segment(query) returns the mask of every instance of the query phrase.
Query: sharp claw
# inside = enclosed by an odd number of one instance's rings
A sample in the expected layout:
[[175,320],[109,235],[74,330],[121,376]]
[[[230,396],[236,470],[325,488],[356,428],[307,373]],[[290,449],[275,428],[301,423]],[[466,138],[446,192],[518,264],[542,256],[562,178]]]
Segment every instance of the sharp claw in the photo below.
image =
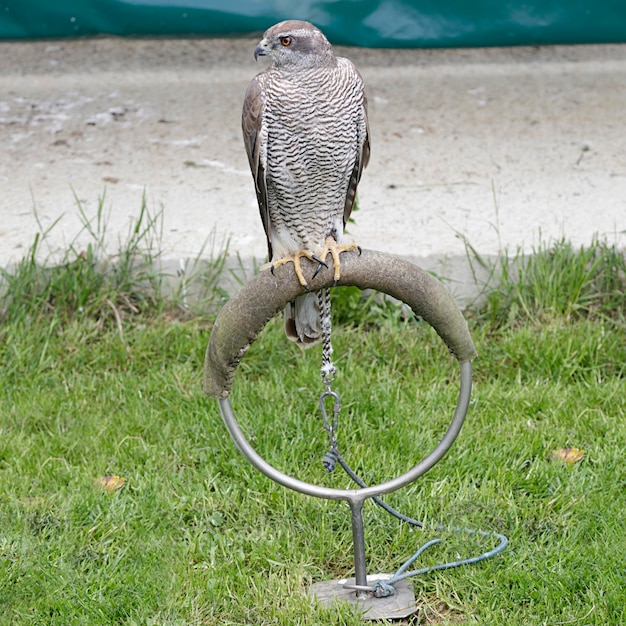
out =
[[311,256],[312,260],[313,260],[327,268],[328,266],[328,265],[325,261],[321,259],[317,256],[316,255],[313,255]]
[[312,255],[311,259],[318,263],[318,265],[314,272],[313,277],[312,276],[313,280],[318,274],[321,271],[322,267],[328,268],[328,264],[316,255]]
[[362,254],[362,249],[361,247],[357,245],[357,248],[359,256]]
[[329,266],[325,263],[320,263],[315,270],[313,276],[314,279],[322,269],[322,266],[326,268]]

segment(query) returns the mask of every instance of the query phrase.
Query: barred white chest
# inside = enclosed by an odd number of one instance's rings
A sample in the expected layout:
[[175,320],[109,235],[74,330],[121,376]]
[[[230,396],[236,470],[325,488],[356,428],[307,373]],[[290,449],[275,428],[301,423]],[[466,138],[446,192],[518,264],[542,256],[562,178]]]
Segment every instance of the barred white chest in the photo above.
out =
[[265,149],[260,159],[266,171],[267,193],[272,243],[275,259],[305,247],[314,252],[321,252],[326,236],[333,234],[339,242],[343,231],[343,216],[350,179],[366,132],[363,111],[363,86],[360,77],[350,62],[338,57],[336,66],[319,68],[288,75],[277,70],[267,73],[265,86],[266,102],[263,124],[267,134],[264,141]]

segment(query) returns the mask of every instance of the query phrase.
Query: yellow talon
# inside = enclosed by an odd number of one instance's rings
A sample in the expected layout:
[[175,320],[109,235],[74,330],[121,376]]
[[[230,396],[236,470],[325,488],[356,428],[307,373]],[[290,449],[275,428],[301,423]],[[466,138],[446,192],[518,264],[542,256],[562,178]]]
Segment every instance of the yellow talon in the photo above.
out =
[[307,250],[299,250],[299,251],[281,258],[276,261],[272,261],[272,271],[275,268],[290,262],[293,263],[295,272],[299,282],[304,288],[308,290],[308,285],[302,271],[300,259],[304,257],[312,261],[319,261],[319,259],[311,252]]
[[339,246],[333,236],[328,236],[325,241],[325,246],[320,258],[325,260],[328,254],[330,254],[333,260],[334,274],[334,282],[337,283],[340,278],[341,269],[340,254],[347,251],[355,249],[360,250],[359,246],[354,243]]
[[309,290],[307,282],[303,274],[300,259],[304,257],[319,264],[319,266],[313,275],[314,279],[322,266],[327,267],[325,260],[329,253],[333,259],[334,277],[335,284],[340,280],[341,269],[340,254],[347,251],[355,249],[360,250],[359,246],[355,243],[344,245],[338,245],[334,237],[328,236],[325,241],[324,249],[319,257],[309,250],[301,250],[271,262],[272,272],[276,268],[290,262],[294,264],[294,270],[299,282],[305,289]]

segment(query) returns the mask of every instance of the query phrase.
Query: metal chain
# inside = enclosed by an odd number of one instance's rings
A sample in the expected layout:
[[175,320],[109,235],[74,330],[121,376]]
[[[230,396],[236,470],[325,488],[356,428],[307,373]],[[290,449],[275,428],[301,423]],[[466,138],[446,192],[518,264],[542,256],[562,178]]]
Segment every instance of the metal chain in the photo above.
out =
[[320,311],[321,323],[322,345],[322,362],[321,371],[322,381],[328,391],[330,387],[336,373],[336,369],[332,361],[333,348],[331,341],[331,314],[330,289],[321,289],[317,294]]
[[[320,396],[319,403],[325,430],[329,433],[330,449],[321,462],[328,473],[335,469],[339,455],[336,437],[336,433],[338,425],[338,417],[341,407],[339,394],[332,389],[332,384],[336,373],[336,369],[332,360],[333,349],[331,341],[331,306],[329,289],[323,289],[317,292],[321,321],[322,347],[321,378],[326,390]],[[334,401],[332,423],[329,419],[326,407],[326,399],[331,397]]]

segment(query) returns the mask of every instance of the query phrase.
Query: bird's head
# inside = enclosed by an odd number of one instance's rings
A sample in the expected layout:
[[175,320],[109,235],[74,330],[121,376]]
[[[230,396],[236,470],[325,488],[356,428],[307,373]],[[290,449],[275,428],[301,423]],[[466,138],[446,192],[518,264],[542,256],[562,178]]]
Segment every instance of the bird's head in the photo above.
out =
[[289,20],[277,24],[268,29],[254,51],[255,60],[260,56],[268,56],[276,66],[288,69],[295,69],[332,63],[334,58],[331,45],[322,32],[310,23],[305,21]]

